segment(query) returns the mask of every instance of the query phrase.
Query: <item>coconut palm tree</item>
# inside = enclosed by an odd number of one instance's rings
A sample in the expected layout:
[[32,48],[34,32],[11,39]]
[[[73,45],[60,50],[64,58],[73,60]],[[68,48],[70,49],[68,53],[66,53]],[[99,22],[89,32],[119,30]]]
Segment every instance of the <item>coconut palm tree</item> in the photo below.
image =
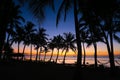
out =
[[21,7],[17,5],[14,5],[16,4],[12,1],[14,0],[8,0],[10,1],[6,0],[1,0],[0,3],[0,13],[1,11],[0,16],[0,40],[1,38],[0,45],[0,54],[2,51],[3,47],[6,36],[6,32],[8,28],[9,30],[12,26],[13,28],[13,25],[17,25],[18,24],[20,19],[22,19],[24,22],[24,19],[20,16],[20,12],[21,13],[19,9]]
[[66,55],[69,51],[70,49],[74,52],[76,52],[76,48],[75,43],[76,42],[75,38],[73,34],[69,32],[70,33],[64,33],[63,38],[64,39],[63,42],[63,51],[61,52],[65,51],[64,57],[63,60],[63,64],[65,64],[65,61]]
[[19,50],[20,46],[19,48],[21,42],[23,41],[24,37],[24,33],[25,33],[23,28],[19,26],[17,26],[15,32],[15,36],[13,36],[12,40],[16,43],[18,43],[18,53],[19,55]]
[[44,47],[44,53],[45,51],[44,60],[45,62],[46,56],[47,51],[48,53],[48,48],[46,47]]
[[[11,17],[12,17],[9,23],[7,30],[8,35],[7,38],[7,40],[8,44],[9,42],[10,38],[9,40],[10,36],[12,36],[14,33],[14,28],[19,25],[21,25],[21,23],[26,21],[25,20],[21,15],[22,13],[20,9],[20,5],[16,5],[14,3],[12,6],[12,12]],[[20,22],[21,20],[22,22]]]
[[57,50],[57,54],[55,62],[57,63],[57,62],[59,55],[59,51],[63,46],[63,37],[60,35],[56,35],[58,36],[54,36],[53,40],[54,39],[55,46]]
[[[118,0],[114,0],[108,1],[101,0],[97,1],[99,0],[95,1],[95,0],[90,1],[88,0],[86,4],[87,4],[87,7],[83,7],[89,12],[86,13],[90,13],[90,12],[95,14],[96,18],[98,19],[98,18],[102,20],[104,23],[104,24],[102,23],[101,25],[103,26],[100,26],[102,33],[103,31],[105,41],[106,43],[107,48],[109,56],[110,62],[111,70],[114,70],[115,66],[114,61],[114,54],[113,39],[113,33],[114,33],[113,29],[114,25],[113,27],[113,21],[115,20],[114,18],[116,14],[118,15],[120,14],[119,11],[119,4]],[[110,39],[108,39],[108,34],[109,36]],[[107,3],[107,7],[106,5]],[[117,20],[119,20],[118,18]]]
[[0,45],[0,60],[1,58],[2,51],[5,41],[4,43],[5,40],[7,27],[9,22],[10,18],[9,16],[11,12],[10,7],[11,9],[11,4],[13,3],[12,0],[6,1],[8,0],[1,0],[0,3],[0,13],[1,11],[0,16],[0,40],[1,38]]
[[[76,40],[78,53],[77,60],[77,64],[80,69],[82,62],[82,52],[81,41],[79,32],[79,28],[78,17],[78,6],[79,8],[78,4],[80,0],[66,0],[68,1],[64,0],[63,0],[58,11],[56,22],[56,25],[58,25],[60,19],[63,14],[64,16],[64,20],[66,20],[67,13],[69,13],[71,9],[73,9],[74,19],[75,24],[75,28]],[[64,14],[63,13],[64,11]]]
[[[42,28],[39,28],[38,32],[36,34],[36,39],[37,37],[35,44],[36,42],[36,48],[38,49],[42,47],[44,48],[47,44],[48,37],[47,39],[48,34],[46,34],[46,29]],[[36,62],[38,58],[38,52],[37,50],[36,57]],[[39,55],[41,54],[40,52]],[[40,59],[40,56],[39,57]]]
[[55,46],[55,44],[54,39],[50,39],[50,41],[48,45],[49,49],[53,50],[52,51],[50,58],[49,62],[50,61],[52,60],[52,59]]
[[81,33],[81,37],[82,45],[84,53],[83,64],[84,65],[85,65],[86,57],[86,55],[85,44],[88,37],[88,31],[83,31],[82,29]]
[[[35,33],[34,32],[37,30],[33,27],[35,27],[35,24],[29,21],[28,20],[27,25],[26,23],[24,29],[25,33],[24,36],[25,36],[23,40],[24,47],[23,48],[23,54],[24,56],[24,52],[27,44],[29,46],[30,45],[32,41],[31,40],[31,35]],[[31,53],[32,53],[32,52],[31,51]]]

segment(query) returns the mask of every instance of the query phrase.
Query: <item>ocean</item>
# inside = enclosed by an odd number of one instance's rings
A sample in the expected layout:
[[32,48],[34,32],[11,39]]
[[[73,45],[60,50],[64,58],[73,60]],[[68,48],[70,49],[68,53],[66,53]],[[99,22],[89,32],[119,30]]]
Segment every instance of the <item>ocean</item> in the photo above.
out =
[[[99,56],[97,57],[98,63],[98,64],[102,64],[107,67],[110,67],[109,58],[106,56]],[[77,57],[75,57],[67,56],[65,60],[65,63],[68,64],[75,64],[77,61]],[[86,62],[85,60],[86,65],[94,64],[94,57],[92,56],[86,56]],[[115,60],[115,66],[120,66],[120,57],[119,59],[116,55]],[[61,56],[59,56],[57,62],[57,63],[61,64],[63,61],[63,57]],[[44,60],[48,61],[50,58],[50,56],[46,56],[46,59]],[[56,57],[57,56],[53,56],[52,59],[52,61],[55,61]],[[32,56],[32,60],[35,60],[35,56]],[[41,60],[45,59],[44,58],[44,56],[41,56]],[[26,59],[29,59],[29,56],[26,56]],[[83,57],[82,60],[83,62]],[[38,56],[38,58],[39,58],[39,57]]]

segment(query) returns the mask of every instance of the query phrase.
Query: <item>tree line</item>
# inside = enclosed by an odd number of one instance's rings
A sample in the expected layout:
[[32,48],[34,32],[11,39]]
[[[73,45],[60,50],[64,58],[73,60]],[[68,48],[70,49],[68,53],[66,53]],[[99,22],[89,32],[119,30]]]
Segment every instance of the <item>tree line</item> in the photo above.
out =
[[[114,45],[113,47],[114,41],[112,40],[117,40],[120,44],[120,37],[116,34],[120,32],[120,20],[119,22],[120,14],[120,1],[118,0],[94,0],[62,0],[58,9],[56,20],[56,26],[58,26],[60,19],[63,15],[65,21],[67,17],[67,14],[72,10],[74,15],[75,35],[76,38],[75,39],[77,46],[77,65],[80,69],[82,66],[82,44],[86,43],[87,41],[88,45],[88,46],[92,44],[94,48],[95,67],[97,67],[97,42],[102,42],[106,45],[108,53],[110,63],[110,67],[112,71],[115,67],[114,58]],[[16,29],[16,33],[15,34],[19,33],[19,30],[21,34],[22,28],[17,24],[20,24],[19,20],[20,18],[23,22],[25,20],[21,17],[20,17],[18,12],[20,12],[17,6],[15,6],[13,1],[12,0],[6,1],[8,0],[1,0],[0,3],[0,40],[1,38],[0,47],[0,53],[2,53],[4,48],[6,35],[7,30],[11,29],[15,30],[14,28],[15,26],[19,29]],[[45,17],[45,13],[44,9],[48,7],[50,7],[53,11],[59,6],[55,6],[55,0],[19,0],[22,5],[26,2],[29,4],[31,12],[35,15],[35,17],[39,19],[39,20],[43,20]],[[44,37],[44,40],[42,38],[43,42],[46,38],[45,36],[38,37],[34,39],[36,40],[33,41],[37,41],[35,43],[33,42],[32,41],[33,38],[31,40],[28,38],[26,39],[25,46],[28,45],[36,44],[37,55],[41,55],[37,53],[39,48],[40,47],[46,44],[39,40],[39,37],[41,37],[40,38]],[[68,50],[69,52],[68,47],[69,43],[65,43],[67,44],[66,48],[63,48],[63,50],[65,49],[67,54]],[[60,44],[57,44],[56,48],[57,48],[59,54]],[[22,39],[21,39],[17,38],[19,39],[16,41],[18,43],[18,47]],[[38,35],[34,35],[28,31],[28,32],[31,37],[36,36]],[[20,38],[25,35],[20,34],[19,36],[21,36]],[[84,56],[85,54],[85,49],[83,49],[84,51]],[[46,46],[45,45],[45,50],[47,50]],[[29,24],[33,26],[35,25],[33,24]],[[45,32],[44,28],[43,30],[42,28],[43,32]],[[61,35],[58,35],[58,39],[60,36]],[[42,44],[38,44],[37,42],[41,43]],[[38,58],[39,57],[36,57],[36,61]],[[39,30],[41,30],[40,28],[38,31],[39,34]],[[63,35],[67,35],[66,33]],[[19,52],[19,47],[18,50]],[[57,57],[59,56],[58,54]]]

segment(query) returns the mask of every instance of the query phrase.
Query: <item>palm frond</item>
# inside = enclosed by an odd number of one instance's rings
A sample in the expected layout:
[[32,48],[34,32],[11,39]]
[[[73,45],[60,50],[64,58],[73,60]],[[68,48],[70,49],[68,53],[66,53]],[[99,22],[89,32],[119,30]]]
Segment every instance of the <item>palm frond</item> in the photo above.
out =
[[65,0],[63,0],[58,11],[56,19],[56,26],[58,26],[59,22],[60,19],[64,8]]
[[119,44],[120,42],[120,37],[118,37],[118,36],[114,34],[114,38]]

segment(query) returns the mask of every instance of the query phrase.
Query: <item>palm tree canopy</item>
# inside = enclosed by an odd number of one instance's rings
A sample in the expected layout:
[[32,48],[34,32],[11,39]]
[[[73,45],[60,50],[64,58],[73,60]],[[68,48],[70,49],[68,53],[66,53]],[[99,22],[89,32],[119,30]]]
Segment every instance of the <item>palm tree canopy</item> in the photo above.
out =
[[23,4],[24,2],[28,2],[30,11],[32,12],[36,19],[37,18],[39,19],[37,20],[43,21],[45,18],[45,9],[49,7],[50,8],[54,11],[55,10],[54,5],[54,0],[19,0],[19,2]]
[[75,37],[71,32],[67,33],[64,33],[63,38],[64,39],[63,44],[63,49],[62,53],[65,49],[67,53],[69,50],[70,49],[75,52],[76,52],[76,48],[75,43],[76,42]]

